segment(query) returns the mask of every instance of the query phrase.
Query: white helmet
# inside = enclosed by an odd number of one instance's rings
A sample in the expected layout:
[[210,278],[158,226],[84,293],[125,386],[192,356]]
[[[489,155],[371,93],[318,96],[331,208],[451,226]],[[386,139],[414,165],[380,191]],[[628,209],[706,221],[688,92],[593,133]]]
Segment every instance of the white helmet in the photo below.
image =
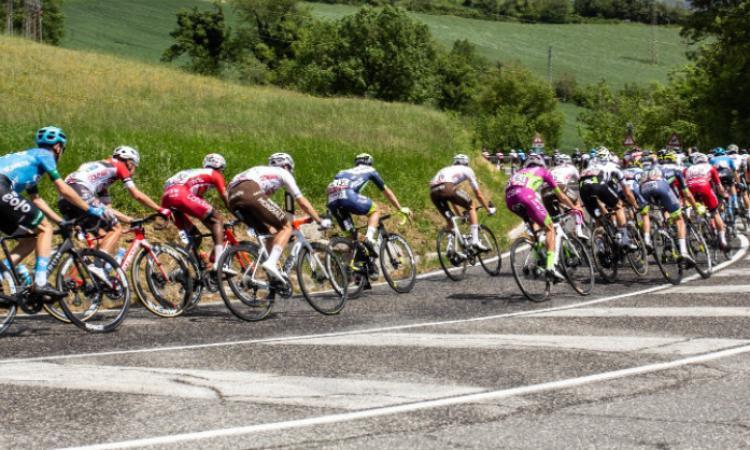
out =
[[203,168],[210,168],[222,171],[226,168],[226,162],[225,158],[221,155],[216,153],[212,153],[205,156],[203,160]]
[[293,172],[295,165],[293,158],[289,154],[285,153],[275,153],[269,157],[268,164],[275,167],[288,167],[289,170]]
[[458,154],[454,156],[453,160],[453,164],[456,165],[461,165],[468,166],[469,164],[469,158],[467,155],[463,154]]
[[612,160],[612,156],[608,148],[602,146],[598,148],[596,152],[596,156],[599,160],[604,161],[610,161]]
[[534,154],[530,154],[524,163],[524,168],[532,166],[542,166],[540,167],[546,168],[546,164],[544,159],[541,155],[533,153]]
[[113,157],[117,158],[124,161],[132,161],[136,167],[140,165],[140,157],[139,152],[135,149],[131,147],[127,146],[120,146],[115,149],[113,153]]
[[705,154],[701,153],[694,153],[691,157],[693,165],[694,164],[699,164],[706,163],[708,162],[708,158]]
[[739,147],[735,144],[731,144],[727,146],[727,153],[730,154],[735,154],[739,152]]

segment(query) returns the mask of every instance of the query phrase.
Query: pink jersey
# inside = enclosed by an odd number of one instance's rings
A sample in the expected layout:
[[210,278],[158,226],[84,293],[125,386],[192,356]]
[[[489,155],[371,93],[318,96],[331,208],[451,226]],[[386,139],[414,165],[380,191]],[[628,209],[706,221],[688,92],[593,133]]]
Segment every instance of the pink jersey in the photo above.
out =
[[189,191],[197,196],[202,197],[210,187],[215,187],[219,193],[223,195],[226,190],[226,185],[224,177],[219,171],[209,168],[193,169],[180,171],[175,175],[167,180],[164,187],[165,190],[177,186],[181,186],[186,187]]
[[538,192],[545,184],[553,189],[557,189],[557,184],[551,173],[546,168],[538,166],[534,166],[518,170],[508,181],[506,185],[506,191],[519,188],[526,188]]
[[121,180],[125,185],[129,189],[135,186],[125,162],[111,158],[106,160],[83,163],[78,169],[67,176],[65,182],[70,185],[78,185],[82,186],[92,193],[98,196],[106,193],[108,188],[117,180]]

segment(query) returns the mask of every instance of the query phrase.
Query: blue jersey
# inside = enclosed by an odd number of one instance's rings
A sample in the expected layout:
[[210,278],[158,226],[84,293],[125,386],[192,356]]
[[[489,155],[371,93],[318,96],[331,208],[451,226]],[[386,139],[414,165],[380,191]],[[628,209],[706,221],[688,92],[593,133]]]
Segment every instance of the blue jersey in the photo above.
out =
[[381,190],[385,189],[385,184],[382,178],[379,174],[372,166],[361,165],[353,168],[341,171],[334,177],[334,181],[329,185],[329,189],[333,187],[340,191],[347,189],[359,193],[371,181]]
[[21,193],[28,190],[30,192],[35,193],[37,184],[41,178],[45,173],[49,174],[50,178],[54,181],[60,178],[59,172],[57,170],[55,157],[52,151],[40,148],[35,148],[20,152],[8,154],[0,157],[0,175],[3,175],[11,181],[11,187],[15,193]]
[[726,171],[727,169],[735,172],[737,168],[735,165],[734,160],[728,155],[721,155],[723,156],[714,157],[709,160],[710,164],[718,170],[716,171]]

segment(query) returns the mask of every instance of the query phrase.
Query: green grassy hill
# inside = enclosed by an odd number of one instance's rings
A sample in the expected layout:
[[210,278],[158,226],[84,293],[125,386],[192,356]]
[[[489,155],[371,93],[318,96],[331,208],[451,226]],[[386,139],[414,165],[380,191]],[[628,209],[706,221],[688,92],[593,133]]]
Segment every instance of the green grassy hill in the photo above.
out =
[[[0,147],[3,153],[25,149],[32,145],[34,131],[40,126],[54,124],[64,128],[71,140],[61,163],[61,173],[66,174],[83,162],[108,157],[116,145],[133,145],[141,150],[143,163],[134,177],[140,188],[156,198],[160,196],[164,180],[181,169],[199,167],[206,152],[221,152],[228,160],[227,179],[252,166],[264,163],[272,152],[288,151],[297,161],[297,178],[303,190],[318,208],[324,208],[325,188],[337,171],[351,165],[355,154],[366,151],[374,155],[377,167],[403,203],[419,213],[416,226],[407,231],[427,246],[431,246],[438,217],[432,210],[427,188],[430,178],[458,152],[476,153],[471,150],[468,135],[453,118],[429,108],[356,99],[322,99],[273,88],[243,87],[212,78],[194,76],[166,67],[135,62],[111,56],[45,46],[15,38],[0,37],[0,115]],[[502,180],[477,159],[480,176],[497,203],[501,202]],[[114,192],[115,204],[137,209],[119,187]],[[492,220],[497,225],[508,226],[510,216]],[[50,182],[44,182],[44,194],[50,196]],[[377,192],[371,191],[374,198],[383,199]]]

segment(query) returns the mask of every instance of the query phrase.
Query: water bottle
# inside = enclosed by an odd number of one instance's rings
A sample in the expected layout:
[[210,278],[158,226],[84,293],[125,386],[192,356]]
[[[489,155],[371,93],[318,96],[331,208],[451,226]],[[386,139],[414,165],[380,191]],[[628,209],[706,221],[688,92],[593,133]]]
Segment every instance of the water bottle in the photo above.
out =
[[186,245],[189,245],[190,243],[190,238],[188,234],[185,230],[180,229],[178,232],[179,237],[182,242]]
[[119,247],[116,253],[115,257],[116,263],[121,264],[125,256],[126,252],[125,248],[121,247]]
[[30,273],[27,267],[23,264],[18,264],[16,267],[16,272],[17,276],[22,285],[32,285],[32,278]]

